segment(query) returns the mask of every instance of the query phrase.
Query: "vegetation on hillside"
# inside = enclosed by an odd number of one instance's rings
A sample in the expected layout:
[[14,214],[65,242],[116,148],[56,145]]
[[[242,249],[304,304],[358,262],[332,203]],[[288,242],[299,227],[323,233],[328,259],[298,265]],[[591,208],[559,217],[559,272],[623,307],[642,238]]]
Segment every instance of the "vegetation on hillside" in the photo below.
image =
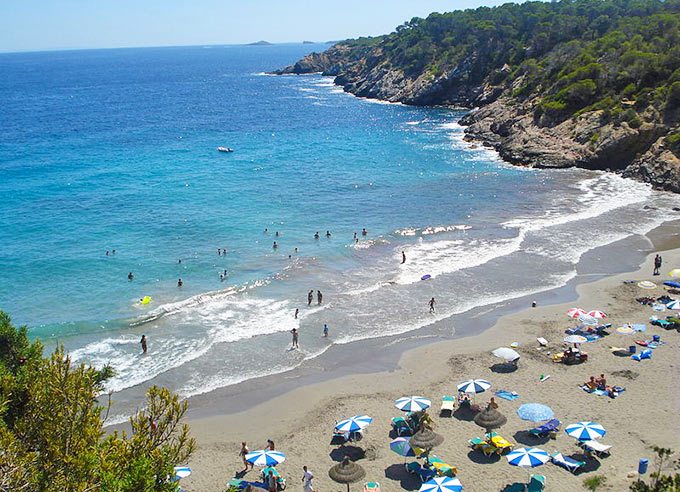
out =
[[[607,119],[616,123],[625,121],[633,128],[641,126],[645,120],[676,123],[680,106],[680,0],[563,0],[556,2],[531,2],[432,14],[425,19],[415,18],[399,27],[390,35],[344,42],[357,53],[377,55],[389,68],[402,70],[410,79],[428,75],[434,78],[455,70],[463,83],[474,84],[489,83],[510,88],[512,97],[518,101],[539,97],[535,115],[560,120],[592,110],[603,110]],[[680,134],[670,135],[668,145],[680,147]]]
[[144,491],[166,492],[177,490],[177,485],[169,481],[174,465],[184,463],[193,451],[195,444],[186,425],[180,424],[188,405],[165,389],[151,387],[147,394],[147,407],[130,419],[131,435],[116,432],[106,435],[103,430],[103,412],[107,409],[98,402],[105,380],[113,375],[113,370],[109,366],[100,370],[81,364],[74,364],[61,347],[48,357],[43,356],[43,347],[39,341],[30,342],[26,327],[14,328],[8,315],[0,311],[0,492],[19,491],[33,492],[52,491],[77,492],[94,491],[121,492]]

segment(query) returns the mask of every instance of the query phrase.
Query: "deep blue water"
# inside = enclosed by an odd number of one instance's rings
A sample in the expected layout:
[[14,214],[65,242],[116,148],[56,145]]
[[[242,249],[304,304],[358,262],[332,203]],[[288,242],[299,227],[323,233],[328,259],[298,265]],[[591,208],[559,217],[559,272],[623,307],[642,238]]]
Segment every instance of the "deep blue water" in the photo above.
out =
[[[421,309],[430,294],[451,298],[441,303],[442,316],[501,298],[560,285],[571,276],[582,252],[640,231],[641,204],[672,199],[619,177],[574,170],[550,173],[504,166],[492,152],[465,144],[457,121],[462,111],[379,104],[351,97],[320,75],[277,77],[262,74],[325,46],[284,45],[263,47],[197,47],[0,54],[0,308],[9,311],[17,323],[29,323],[32,335],[62,340],[77,358],[99,364],[112,361],[120,370],[113,389],[139,385],[155,378],[189,395],[267,372],[281,371],[329,349],[329,344],[417,329],[433,321]],[[275,368],[256,364],[261,350],[286,344],[290,327],[315,330],[325,322],[333,323],[334,342],[314,339],[305,352],[283,356]],[[323,288],[328,301],[322,309],[304,310],[307,290]],[[530,282],[521,270],[538,262],[549,275]],[[155,357],[138,358],[138,338],[145,331]],[[587,227],[603,232],[573,239],[574,229]],[[223,364],[234,353],[239,353],[243,365]],[[427,272],[435,278],[424,288],[418,279]],[[295,306],[305,311],[301,320],[291,318]],[[234,147],[234,154],[218,153],[216,146]],[[152,296],[149,306],[139,306],[139,298]],[[400,267],[401,250],[407,251],[408,263]],[[226,256],[217,256],[217,248],[227,248]]]

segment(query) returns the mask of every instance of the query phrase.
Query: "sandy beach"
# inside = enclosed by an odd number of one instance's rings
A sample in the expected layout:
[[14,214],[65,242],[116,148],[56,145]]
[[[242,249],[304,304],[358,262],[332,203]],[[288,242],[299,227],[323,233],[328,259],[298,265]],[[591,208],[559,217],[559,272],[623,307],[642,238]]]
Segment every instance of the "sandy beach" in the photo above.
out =
[[[584,472],[574,475],[551,463],[532,470],[547,476],[547,491],[584,490],[583,479],[597,474],[608,477],[604,490],[627,490],[640,458],[653,458],[650,446],[676,447],[680,439],[680,424],[676,418],[680,402],[675,380],[680,374],[676,358],[680,343],[680,335],[648,324],[653,309],[635,302],[635,297],[663,294],[664,289],[642,290],[635,284],[624,284],[625,280],[650,280],[660,284],[666,277],[652,277],[652,254],[637,271],[613,276],[577,287],[578,299],[562,304],[533,308],[503,317],[490,329],[476,336],[427,345],[404,353],[395,371],[348,376],[299,388],[240,413],[195,419],[189,423],[200,447],[189,462],[194,474],[181,484],[188,491],[223,491],[227,481],[243,468],[238,455],[241,441],[247,441],[251,450],[261,449],[270,438],[288,458],[278,469],[288,479],[288,490],[301,490],[302,465],[307,465],[315,474],[315,490],[324,492],[346,490],[328,478],[328,469],[346,454],[357,458],[366,471],[366,479],[380,482],[383,491],[419,489],[419,480],[405,473],[403,458],[390,451],[390,418],[403,415],[393,406],[394,399],[408,395],[422,395],[432,400],[435,429],[446,440],[432,452],[459,469],[458,477],[467,491],[502,490],[506,485],[527,480],[526,470],[510,466],[504,457],[488,458],[468,447],[468,439],[484,435],[468,414],[455,413],[453,417],[439,417],[441,396],[455,394],[455,384],[470,378],[488,379],[494,387],[474,399],[483,408],[498,388],[516,392],[521,396],[513,402],[495,398],[508,423],[497,432],[518,446],[537,446],[551,453],[556,451],[578,458],[583,456],[574,439],[560,431],[555,440],[534,438],[525,432],[535,425],[520,419],[515,410],[524,403],[536,402],[549,405],[564,425],[584,420],[599,422],[608,430],[601,442],[614,446],[609,458],[588,458]],[[564,313],[572,306],[602,310],[610,315],[611,335],[583,346],[590,358],[585,364],[570,366],[553,363],[549,354],[561,350],[564,330],[575,325]],[[330,443],[335,421],[357,414],[367,414],[375,418],[362,441],[342,447]],[[680,264],[680,251],[679,246],[674,223],[658,229],[652,238],[657,248],[665,250],[663,273]],[[629,347],[636,339],[649,340],[659,334],[664,344],[654,350],[652,359],[639,362],[613,354],[609,347]],[[622,386],[627,389],[616,399],[585,393],[578,385],[604,372],[609,384]],[[498,360],[489,353],[496,347],[509,345],[518,341],[521,360],[517,372],[498,372]],[[615,328],[625,323],[647,323],[647,332],[631,335],[617,334]],[[544,336],[551,344],[541,349],[535,338]],[[257,480],[258,468],[246,474],[245,480]],[[540,375],[551,375],[546,381],[540,381]],[[352,490],[361,490],[363,484],[355,484]]]

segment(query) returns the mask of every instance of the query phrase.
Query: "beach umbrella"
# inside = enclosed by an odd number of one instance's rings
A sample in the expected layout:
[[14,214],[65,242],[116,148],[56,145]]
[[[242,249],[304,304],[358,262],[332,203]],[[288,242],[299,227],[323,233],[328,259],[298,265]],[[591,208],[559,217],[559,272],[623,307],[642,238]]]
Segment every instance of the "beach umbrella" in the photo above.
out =
[[285,461],[285,455],[279,451],[267,450],[259,450],[246,454],[245,459],[250,463],[254,465],[261,466],[275,466]]
[[591,316],[587,314],[583,314],[578,317],[578,321],[582,324],[590,326],[594,326],[599,324],[599,323],[598,319]]
[[350,461],[349,457],[345,456],[342,462],[335,465],[329,469],[328,476],[334,481],[338,483],[347,485],[347,491],[349,492],[350,488],[350,484],[360,481],[365,477],[366,473],[362,466]]
[[602,437],[607,433],[604,427],[597,423],[586,421],[585,421],[570,425],[565,428],[565,432],[570,436],[582,441],[598,439]]
[[657,288],[656,284],[650,281],[642,281],[637,283],[638,287],[643,288],[641,289],[651,290]]
[[500,347],[491,352],[492,354],[497,357],[501,358],[507,361],[513,361],[519,358],[520,354],[514,350],[510,348],[504,347]]
[[551,460],[549,453],[539,448],[519,448],[510,452],[506,457],[510,465],[526,468],[533,468],[544,464]]
[[490,404],[486,408],[486,409],[478,413],[474,418],[474,422],[479,426],[485,429],[488,434],[494,429],[502,427],[507,421],[506,417]]
[[574,343],[578,344],[585,343],[587,342],[587,338],[584,337],[579,335],[569,335],[564,338],[564,342],[569,343]]
[[456,478],[441,476],[432,479],[422,484],[418,492],[459,492],[463,490],[463,487],[460,481]]
[[666,308],[668,309],[675,310],[680,310],[680,302],[679,300],[675,300],[666,304]]
[[404,437],[398,437],[390,442],[390,449],[394,452],[401,456],[407,457],[408,456],[415,456],[415,453],[410,444],[410,438]]
[[417,448],[425,450],[430,450],[435,447],[440,445],[444,442],[444,438],[430,429],[423,426],[411,437],[409,442],[412,448]]
[[597,319],[603,319],[608,317],[607,314],[601,311],[597,310],[594,310],[587,313],[587,315]]
[[621,334],[629,334],[634,333],[635,330],[632,327],[628,326],[621,326],[616,329],[617,332]]
[[516,412],[521,419],[533,422],[547,421],[554,417],[554,413],[552,409],[545,405],[537,403],[528,403],[520,406]]
[[183,466],[177,466],[173,468],[174,474],[174,476],[171,480],[171,482],[176,482],[191,475],[191,470],[189,467]]
[[485,380],[481,379],[472,379],[474,380],[469,380],[462,383],[458,384],[457,389],[459,392],[470,393],[481,393],[485,391],[491,387],[491,383]]
[[431,402],[430,400],[420,396],[411,396],[409,397],[404,397],[400,398],[395,401],[395,406],[399,409],[406,412],[415,412],[425,410],[431,406]]
[[363,429],[367,427],[373,420],[372,418],[366,415],[357,415],[352,417],[338,422],[335,427],[335,430],[342,433],[349,432],[355,432]]
[[669,272],[669,276],[677,278],[680,278],[680,269],[674,269]]
[[584,314],[586,314],[586,311],[581,308],[577,308],[576,307],[569,309],[566,313],[568,317],[575,319]]

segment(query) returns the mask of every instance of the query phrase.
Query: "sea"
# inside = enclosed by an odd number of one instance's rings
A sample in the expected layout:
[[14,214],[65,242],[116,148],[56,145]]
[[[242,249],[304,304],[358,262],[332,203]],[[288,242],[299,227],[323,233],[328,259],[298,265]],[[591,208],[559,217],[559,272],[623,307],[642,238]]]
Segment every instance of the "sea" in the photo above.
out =
[[[186,398],[267,375],[284,373],[339,346],[368,339],[413,334],[438,321],[483,306],[561,287],[576,275],[577,262],[587,252],[648,231],[677,215],[678,197],[613,174],[583,170],[538,170],[507,166],[492,150],[466,142],[458,121],[466,110],[410,107],[352,97],[322,75],[272,76],[267,74],[327,45],[292,44],[268,46],[217,46],[12,53],[0,54],[0,307],[50,348],[62,343],[76,362],[113,366],[117,374],[105,385],[118,403],[111,421],[120,421],[141,404],[143,390],[153,384],[166,385]],[[300,331],[300,349],[291,349],[291,329]],[[140,337],[148,338],[148,355],[141,354]],[[436,298],[436,313],[429,313],[428,300]],[[234,149],[230,154],[216,151],[218,145]],[[329,338],[322,336],[324,323],[329,326]]]

